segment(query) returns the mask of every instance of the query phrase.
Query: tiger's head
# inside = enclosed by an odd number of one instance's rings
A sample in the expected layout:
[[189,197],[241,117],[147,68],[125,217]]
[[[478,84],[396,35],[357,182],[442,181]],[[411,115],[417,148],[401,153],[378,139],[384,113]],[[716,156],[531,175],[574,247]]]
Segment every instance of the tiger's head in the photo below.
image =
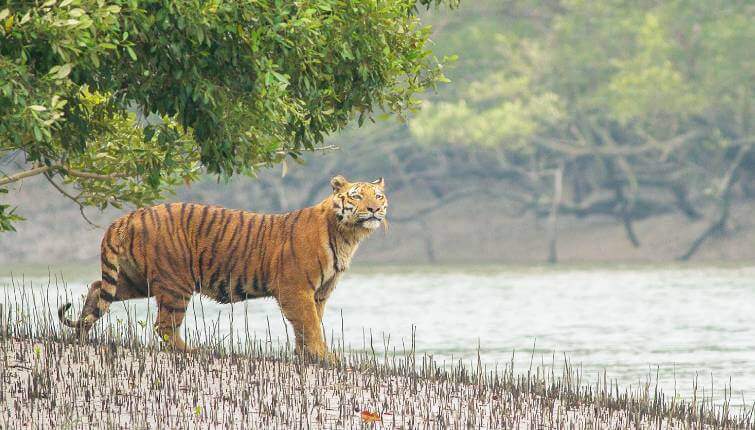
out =
[[365,229],[371,231],[376,229],[386,222],[386,218],[388,202],[384,192],[384,178],[371,182],[350,182],[344,177],[339,175],[332,178],[331,185],[333,189],[332,202],[336,217],[341,224],[348,227]]

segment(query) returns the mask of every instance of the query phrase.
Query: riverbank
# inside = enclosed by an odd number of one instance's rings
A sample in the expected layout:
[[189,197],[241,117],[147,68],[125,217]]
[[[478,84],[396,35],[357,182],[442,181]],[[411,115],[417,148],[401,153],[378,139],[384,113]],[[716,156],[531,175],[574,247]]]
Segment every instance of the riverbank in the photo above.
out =
[[[355,264],[467,264],[471,263],[520,264],[546,262],[549,248],[546,219],[518,214],[517,208],[503,200],[471,195],[430,211],[436,201],[424,189],[406,188],[397,192],[390,188],[390,229],[385,233],[379,231],[362,245],[354,260]],[[41,178],[25,181],[23,191],[10,194],[8,204],[18,206],[18,213],[28,220],[14,225],[19,231],[3,233],[0,237],[0,259],[5,265],[74,263],[98,266],[100,243],[105,228],[123,212],[112,208],[103,213],[88,208],[87,215],[98,227],[90,225],[82,218],[79,208],[54,190]],[[611,214],[581,218],[566,214],[559,217],[557,250],[560,263],[620,262],[669,263],[683,255],[698,236],[708,228],[718,212],[715,207],[702,206],[704,216],[693,221],[676,212],[663,213],[635,220],[633,227],[640,244],[636,246],[627,239],[624,224]],[[732,206],[727,233],[709,238],[692,259],[698,262],[755,262],[755,224],[751,215],[755,209],[755,201],[739,201]],[[180,189],[174,200],[201,202],[257,211],[278,211],[295,209],[313,203],[292,198],[284,207],[270,207],[270,199],[255,191],[257,182],[239,178],[223,187],[207,180],[191,189]],[[490,188],[506,188],[506,183],[490,184]],[[286,192],[291,198],[298,192],[293,187]],[[326,184],[320,193],[326,193],[329,188]]]
[[628,428],[753,428],[753,415],[698,401],[687,403],[664,397],[660,392],[628,393],[610,386],[580,387],[579,374],[569,373],[558,377],[538,374],[516,375],[508,369],[479,369],[460,367],[449,370],[436,368],[427,357],[419,358],[410,354],[394,356],[381,365],[374,354],[346,354],[342,365],[335,367],[306,364],[281,352],[264,352],[264,345],[236,352],[207,349],[189,354],[175,353],[133,341],[104,340],[82,344],[59,338],[30,338],[8,334],[7,325],[4,335],[0,336],[0,405],[0,427],[5,428],[332,428],[577,428],[623,429]]

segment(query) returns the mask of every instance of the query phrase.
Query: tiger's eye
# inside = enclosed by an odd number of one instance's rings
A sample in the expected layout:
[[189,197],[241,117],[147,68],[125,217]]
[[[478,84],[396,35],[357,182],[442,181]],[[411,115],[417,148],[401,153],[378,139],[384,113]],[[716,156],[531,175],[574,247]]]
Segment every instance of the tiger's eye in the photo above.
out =
[[351,197],[355,200],[362,200],[362,196],[358,194],[356,194]]

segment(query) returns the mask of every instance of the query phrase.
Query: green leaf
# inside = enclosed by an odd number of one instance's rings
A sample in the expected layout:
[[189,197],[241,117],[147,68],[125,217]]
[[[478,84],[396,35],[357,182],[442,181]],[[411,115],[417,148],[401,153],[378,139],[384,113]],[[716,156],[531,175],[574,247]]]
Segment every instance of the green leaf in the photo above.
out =
[[126,49],[128,54],[133,61],[137,61],[137,56],[135,52],[131,46],[126,46]]
[[54,76],[55,79],[63,79],[65,78],[71,73],[72,69],[72,64],[68,63],[66,63],[58,68],[57,71]]

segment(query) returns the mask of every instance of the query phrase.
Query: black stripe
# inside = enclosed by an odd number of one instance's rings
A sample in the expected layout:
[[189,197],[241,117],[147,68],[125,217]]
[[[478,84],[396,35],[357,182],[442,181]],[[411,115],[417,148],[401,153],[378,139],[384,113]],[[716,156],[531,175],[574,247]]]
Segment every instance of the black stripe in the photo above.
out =
[[151,207],[147,209],[144,209],[149,212],[149,216],[151,220],[156,227],[158,232],[159,232],[160,228],[160,222],[161,224],[159,217],[157,216],[157,212],[156,207]]
[[261,292],[263,291],[259,283],[258,278],[256,272],[255,272],[253,276],[252,287],[253,291],[257,292],[257,291]]
[[298,259],[295,250],[295,236],[294,234],[295,228],[299,220],[302,210],[296,212],[293,218],[289,231],[289,241],[291,253],[295,263]]
[[246,235],[244,243],[242,250],[241,260],[243,264],[243,271],[242,275],[245,283],[248,275],[248,269],[251,256],[251,249],[249,245],[249,242],[252,236],[255,218],[252,214],[247,217],[246,215],[244,218],[249,218],[249,225],[246,231]]
[[217,247],[223,239],[230,223],[226,219],[225,214],[226,210],[222,208],[221,213],[221,222],[223,222],[223,226],[219,234],[218,234],[210,241],[212,242],[210,256],[210,260],[207,265],[213,265],[214,259],[217,254]]
[[214,258],[214,249],[216,238],[210,238],[209,235],[212,231],[213,224],[215,223],[217,218],[218,212],[214,211],[211,217],[210,221],[205,229],[205,232],[200,232],[198,235],[211,242],[212,242],[212,251],[209,257],[210,259],[207,265],[210,269],[212,265],[212,261]]
[[179,220],[182,226],[184,225],[185,212],[187,205],[186,203],[181,203],[180,215]]
[[224,223],[223,224],[223,228],[222,226],[220,233],[216,237],[216,242],[222,240],[224,237],[226,232],[229,225],[229,221],[227,218],[226,214],[227,210],[224,208],[220,210],[220,222]]
[[[259,235],[259,239],[258,244],[254,247],[259,250],[259,256],[255,273],[259,273],[262,277],[264,274],[264,267],[265,255],[266,247],[264,242],[267,231],[271,228],[263,228]],[[262,225],[264,225],[268,215],[263,215]],[[263,281],[264,283],[264,276]]]
[[116,252],[112,244],[113,230],[114,230],[112,224],[108,229],[105,236],[104,240],[105,248],[112,252]]
[[127,275],[125,271],[119,271],[119,278],[121,278],[125,281],[127,285],[137,291],[140,295],[144,296],[148,296],[148,291],[143,288],[142,284],[134,281]]
[[118,253],[114,246],[109,242],[107,242],[106,245],[107,250],[111,253],[114,254],[118,254]]
[[180,300],[187,300],[187,295],[179,290],[175,290],[171,288],[168,288],[166,284],[164,282],[161,287],[159,292],[163,293],[167,293],[167,294],[175,299]]
[[[192,264],[192,259],[191,252],[185,230],[182,225],[182,221],[180,218],[177,229],[173,234],[176,244],[175,249],[178,254],[178,257],[182,257],[183,263],[183,270],[188,269],[190,273],[192,283],[195,279]],[[178,230],[180,230],[180,235]]]
[[199,279],[197,281],[196,279],[196,284],[200,286],[204,284],[204,266],[203,261],[204,255],[204,251],[201,251],[198,258],[199,275]]
[[171,237],[167,240],[162,241],[163,248],[158,252],[168,261],[168,266],[162,267],[162,271],[178,268],[179,266],[177,258],[179,253],[175,244],[174,235],[168,235]]
[[235,287],[235,293],[238,298],[244,300],[250,298],[244,289],[244,285],[240,282],[238,282]]
[[259,248],[259,244],[260,244],[262,239],[261,236],[264,236],[265,232],[265,227],[267,216],[268,215],[263,214],[261,219],[260,224],[255,235],[255,248]]
[[209,223],[208,224],[205,230],[206,231],[205,235],[209,235],[213,228],[213,226],[217,220],[219,213],[218,209],[217,211],[216,209],[213,213]]
[[320,283],[319,287],[321,287],[323,286],[325,281],[324,276],[324,268],[322,264],[322,262],[318,256],[317,260],[320,272]]
[[198,237],[202,234],[204,225],[206,221],[207,215],[209,211],[209,206],[203,206],[201,211],[200,220],[196,233],[197,238]]
[[[187,251],[189,262],[189,268],[192,280],[196,284],[197,280],[196,275],[194,271],[194,246],[190,245],[189,240],[189,233],[191,226],[191,220],[195,212],[196,206],[192,204],[193,205],[185,205],[187,206],[191,206],[186,221],[183,225],[183,231],[184,235],[185,245]],[[183,215],[182,217],[182,224],[183,222]]]
[[102,265],[103,265],[107,268],[113,271],[118,271],[118,268],[113,264],[106,260],[106,259],[105,255],[102,255],[101,260]]
[[218,291],[216,296],[216,300],[220,303],[230,303],[230,298],[228,294],[228,287],[227,283],[223,280],[220,280],[218,284]]
[[145,222],[146,210],[141,210],[140,216],[141,226],[141,234],[142,238],[141,249],[141,255],[143,259],[144,267],[144,273],[147,274],[149,273],[148,266],[148,259],[146,253],[146,247],[148,234],[147,227]]
[[238,233],[242,230],[243,222],[243,218],[241,212],[239,212],[239,220],[237,224],[232,233],[229,250],[226,251],[226,264],[225,271],[232,275],[234,273],[240,259],[236,252],[241,241],[241,237]]
[[127,287],[135,287],[136,283],[128,276],[124,270],[122,270],[118,272],[118,276],[119,284],[122,284]]
[[333,255],[333,267],[336,272],[338,272],[338,256],[336,250],[336,246],[334,240],[332,229],[332,224],[328,221],[328,230],[327,228],[329,246],[331,251]]
[[102,280],[111,285],[115,286],[117,285],[117,281],[110,275],[107,273],[103,272],[102,275]]
[[171,207],[166,203],[164,205],[167,215],[167,222],[170,236],[171,235],[172,236],[175,230],[174,225],[173,217],[173,213],[171,210],[172,205]]
[[184,313],[186,312],[186,308],[179,308],[173,307],[163,303],[158,302],[158,308],[161,310],[165,310],[171,313]]
[[207,286],[210,288],[215,288],[217,281],[219,277],[219,270],[214,270],[210,273],[210,277]]
[[115,296],[109,293],[103,289],[100,290],[100,296],[99,294],[100,299],[104,300],[111,303],[115,300]]
[[136,264],[136,260],[134,252],[135,234],[135,228],[133,224],[129,224],[129,256],[133,264]]
[[191,221],[196,211],[196,205],[192,204],[190,204],[186,205],[190,207],[188,217],[187,215],[185,225],[187,229],[191,227]]
[[[268,246],[264,242],[262,245],[263,250],[265,250],[264,257],[265,257],[261,263],[262,265],[262,283],[265,285],[269,285],[271,280],[271,272],[270,268],[271,258],[267,258],[268,256],[267,250]],[[277,237],[275,228],[276,222],[280,217],[276,215],[272,215],[270,225],[270,237],[268,238],[269,246],[273,246]],[[281,244],[282,247],[285,244]]]

